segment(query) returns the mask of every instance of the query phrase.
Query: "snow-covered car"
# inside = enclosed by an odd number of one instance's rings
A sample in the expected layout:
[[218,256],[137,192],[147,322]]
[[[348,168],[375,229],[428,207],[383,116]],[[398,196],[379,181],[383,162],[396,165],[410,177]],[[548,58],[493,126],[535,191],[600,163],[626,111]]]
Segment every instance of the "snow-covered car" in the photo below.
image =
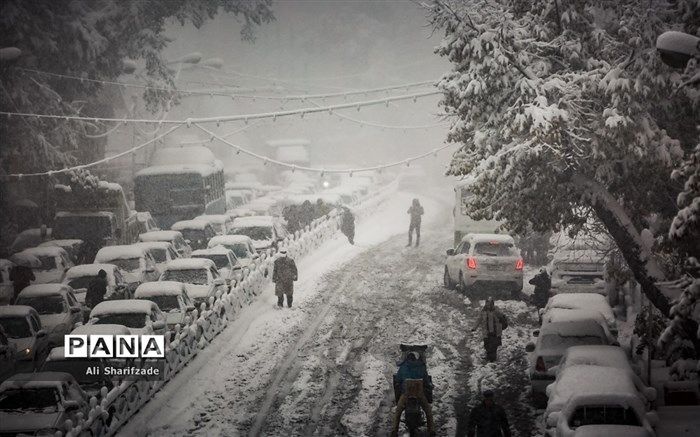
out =
[[48,353],[49,349],[49,342],[47,331],[42,328],[39,314],[32,307],[21,305],[11,305],[7,306],[0,306],[0,323],[9,342],[15,346],[17,351],[18,368],[23,370],[32,371],[38,368]]
[[142,247],[149,253],[156,263],[157,270],[161,271],[168,262],[180,258],[179,254],[176,252],[171,243],[160,241],[155,242],[140,242],[135,244]]
[[89,285],[97,276],[100,270],[104,270],[107,275],[107,290],[105,296],[105,300],[118,299],[126,299],[131,297],[134,290],[130,288],[121,270],[115,264],[84,264],[75,266],[68,270],[63,282],[71,287],[77,300],[83,305],[85,305],[85,296]]
[[285,238],[281,231],[281,226],[277,222],[273,216],[259,216],[241,217],[234,219],[233,228],[230,234],[235,235],[244,235],[250,237],[257,252],[260,252],[272,248],[276,248],[279,241]]
[[208,241],[217,234],[211,224],[204,220],[183,220],[175,223],[171,226],[171,230],[178,231],[180,232],[185,240],[194,250],[206,248]]
[[597,311],[589,309],[575,309],[553,308],[543,315],[542,321],[542,325],[554,322],[560,322],[581,321],[592,320],[598,323],[605,331],[611,344],[617,343],[617,338],[609,330],[607,321],[601,313]]
[[561,293],[592,292],[606,295],[605,274],[606,258],[597,251],[592,249],[564,249],[556,251],[553,255],[553,258],[548,267],[551,277],[551,292],[554,294]]
[[231,189],[227,189],[225,193],[226,197],[227,208],[230,209],[239,207],[244,205],[249,202],[252,198],[252,193],[248,190]]
[[18,296],[15,304],[29,306],[35,309],[40,318],[42,328],[47,332],[49,340],[49,348],[64,344],[64,335],[71,333],[76,325],[81,324],[83,319],[82,307],[74,295],[71,287],[64,284],[33,284],[23,289]]
[[136,212],[136,219],[138,223],[139,230],[139,234],[147,233],[150,232],[159,231],[160,227],[158,225],[155,221],[150,212]]
[[237,208],[228,209],[225,213],[227,215],[233,220],[239,217],[246,217],[258,215],[255,212],[249,209],[243,207],[239,207]]
[[8,338],[5,333],[4,328],[0,324],[0,382],[4,381],[8,377],[16,373],[17,357],[17,346],[13,343],[9,342]]
[[135,294],[135,298],[154,302],[164,314],[166,318],[167,328],[171,330],[178,324],[184,326],[186,317],[196,308],[188,294],[185,286],[182,282],[166,281],[159,281],[140,285],[137,289]]
[[235,285],[242,277],[242,267],[232,251],[223,246],[216,246],[212,248],[197,250],[192,253],[192,258],[199,259],[208,259],[214,262],[219,273],[226,282],[226,284],[229,288]]
[[29,228],[19,233],[15,238],[10,248],[9,253],[12,254],[19,252],[25,249],[37,246],[43,242],[52,239],[52,228]]
[[101,249],[97,252],[94,263],[97,264],[114,264],[122,270],[125,280],[134,288],[139,284],[147,282],[156,281],[160,273],[156,266],[156,262],[151,256],[146,249],[136,244],[126,245],[108,246]]
[[552,390],[559,379],[559,375],[572,366],[583,365],[592,365],[615,368],[625,371],[632,380],[638,392],[641,393],[648,402],[655,402],[657,393],[655,388],[646,386],[639,376],[634,370],[630,364],[625,352],[620,346],[590,345],[583,346],[573,346],[567,349],[558,365],[549,369],[557,375],[555,382],[549,385],[546,389],[548,393]]
[[74,265],[79,263],[84,260],[85,255],[83,252],[84,243],[83,240],[77,239],[62,239],[58,240],[50,240],[42,243],[37,247],[60,247],[64,249],[67,253],[71,261]]
[[32,269],[36,278],[35,283],[59,283],[62,281],[66,271],[74,265],[68,254],[63,248],[55,246],[35,247],[26,249],[18,253],[13,255],[11,259],[18,259],[24,256],[29,256],[37,258],[41,262],[41,266],[33,267]]
[[525,348],[528,355],[529,366],[528,371],[533,398],[536,404],[541,405],[543,398],[546,394],[546,387],[555,380],[556,374],[551,370],[559,363],[568,347],[582,345],[610,345],[610,335],[596,320],[587,320],[554,322],[543,325],[540,329],[533,332],[536,339],[535,343],[531,342],[527,344]]
[[229,216],[225,214],[211,214],[207,215],[202,215],[195,217],[195,220],[203,220],[211,224],[217,236],[218,235],[224,235],[228,234],[232,227],[233,219]]
[[208,248],[213,248],[217,246],[222,246],[232,251],[241,267],[250,267],[259,256],[254,246],[253,241],[250,237],[243,235],[228,235],[224,236],[217,236],[211,239],[208,244]]
[[61,372],[41,372],[39,373],[25,373],[17,374],[0,384],[0,435],[6,436],[35,435],[59,435],[56,433],[65,431],[65,423],[68,419],[77,425],[80,415],[87,417],[89,410],[89,398],[70,374]]
[[149,242],[162,241],[171,243],[175,251],[182,257],[187,258],[191,253],[192,249],[183,237],[181,232],[169,230],[163,230],[159,231],[155,231],[144,233],[139,235],[139,242]]
[[572,309],[591,310],[599,312],[605,319],[608,325],[608,329],[613,336],[617,337],[618,333],[618,325],[613,311],[605,296],[595,293],[563,293],[551,297],[542,311],[541,309],[542,320],[544,320],[548,311],[555,308],[568,309]]
[[453,289],[459,287],[466,292],[478,286],[488,286],[497,287],[510,291],[511,295],[517,296],[521,292],[523,285],[523,273],[524,263],[512,237],[499,234],[481,234],[469,233],[463,237],[456,249],[448,249],[444,272],[444,285],[448,288]]
[[548,419],[546,435],[560,437],[582,437],[601,436],[630,437],[645,436],[652,437],[656,436],[654,428],[658,425],[658,415],[652,411],[646,411],[642,402],[633,394],[622,392],[618,393],[610,390],[597,393],[573,393],[561,411],[551,413]]
[[13,283],[9,279],[9,275],[10,271],[15,264],[11,261],[7,259],[0,259],[0,305],[6,305],[10,303],[14,296]]
[[198,308],[203,303],[209,304],[209,298],[214,297],[219,293],[224,294],[227,289],[226,282],[220,275],[213,261],[206,259],[185,258],[172,261],[166,267],[160,278],[160,281],[170,281],[181,282],[185,284],[188,294]]
[[95,306],[90,313],[90,318],[88,325],[111,324],[122,325],[128,328],[132,335],[142,335],[165,334],[167,326],[165,317],[156,304],[150,301],[133,299],[124,300],[104,301]]

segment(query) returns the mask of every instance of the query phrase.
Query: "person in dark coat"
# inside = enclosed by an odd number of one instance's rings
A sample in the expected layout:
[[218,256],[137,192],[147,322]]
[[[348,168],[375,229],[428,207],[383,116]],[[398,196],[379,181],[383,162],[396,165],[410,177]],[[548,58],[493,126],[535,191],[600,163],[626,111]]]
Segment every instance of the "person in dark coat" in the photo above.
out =
[[486,357],[488,361],[492,362],[497,360],[497,349],[502,343],[502,330],[507,328],[508,324],[507,318],[496,306],[492,297],[488,297],[472,331],[479,329],[482,331],[483,342],[486,353]]
[[280,256],[274,261],[273,270],[273,275],[272,280],[275,284],[275,292],[278,298],[278,306],[282,308],[283,304],[284,296],[286,296],[287,304],[288,308],[292,306],[294,281],[298,280],[298,272],[294,260],[288,257],[286,248],[282,248],[280,251]]
[[108,283],[107,280],[107,273],[102,269],[100,269],[97,276],[88,285],[85,297],[85,305],[91,309],[104,300],[107,290]]
[[535,285],[533,296],[533,304],[539,309],[544,308],[548,302],[551,286],[551,279],[547,272],[546,268],[541,268],[538,274],[529,280],[529,284]]
[[504,409],[495,403],[493,390],[485,390],[482,394],[483,398],[482,402],[473,407],[469,415],[467,425],[467,437],[510,437],[511,434],[507,417]]
[[9,275],[9,279],[13,284],[13,291],[14,293],[12,301],[14,303],[21,291],[25,288],[30,285],[30,283],[36,279],[32,269],[29,267],[22,265],[16,265],[11,268]]
[[341,232],[347,237],[349,242],[354,245],[355,227],[355,222],[353,214],[347,206],[343,206],[343,210],[341,218]]
[[418,247],[420,240],[420,231],[422,215],[424,214],[424,208],[420,205],[419,201],[416,197],[415,199],[413,199],[411,207],[408,209],[407,213],[410,214],[410,220],[408,238],[408,242],[407,247],[412,246],[412,237],[414,230],[416,234],[416,241],[415,246]]

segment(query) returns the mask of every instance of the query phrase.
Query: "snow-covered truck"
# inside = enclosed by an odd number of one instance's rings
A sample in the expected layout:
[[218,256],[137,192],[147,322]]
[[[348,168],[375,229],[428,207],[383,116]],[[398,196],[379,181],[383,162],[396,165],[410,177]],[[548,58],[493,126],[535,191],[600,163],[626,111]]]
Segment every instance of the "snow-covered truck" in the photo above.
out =
[[160,149],[155,154],[150,167],[144,168],[136,174],[134,187],[135,205],[137,210],[150,212],[161,228],[168,228],[177,221],[188,220],[203,214],[223,214],[227,208],[224,190],[225,183],[222,163],[213,154],[208,148],[201,146],[197,147],[177,147]]
[[[139,225],[136,212],[130,209],[122,188],[119,184],[99,180],[96,187],[88,190],[75,191],[69,186],[57,184],[54,191],[56,202],[56,213],[52,232],[55,239],[82,239],[85,243],[86,249],[93,253],[105,246],[121,244],[131,244],[138,241]],[[94,256],[91,252],[87,257]]]
[[474,181],[470,177],[457,182],[454,187],[455,197],[455,205],[453,209],[454,231],[454,246],[456,247],[461,241],[462,237],[468,233],[489,234],[500,232],[501,222],[494,220],[477,220],[472,218],[467,211],[467,205],[473,195],[471,188]]

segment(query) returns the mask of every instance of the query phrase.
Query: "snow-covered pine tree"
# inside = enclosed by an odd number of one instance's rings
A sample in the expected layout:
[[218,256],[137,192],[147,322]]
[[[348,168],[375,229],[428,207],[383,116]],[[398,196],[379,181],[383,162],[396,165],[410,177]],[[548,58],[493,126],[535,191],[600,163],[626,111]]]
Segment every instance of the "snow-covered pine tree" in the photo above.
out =
[[643,9],[637,0],[437,0],[425,5],[432,25],[446,33],[436,52],[450,60],[454,66],[438,83],[444,93],[443,108],[457,119],[447,139],[464,145],[453,157],[448,173],[455,175],[471,175],[476,178],[475,197],[469,207],[474,216],[504,219],[512,232],[519,233],[529,225],[539,231],[578,227],[592,220],[601,222],[614,240],[646,296],[666,316],[671,305],[655,284],[667,276],[652,252],[648,220],[670,222],[677,210],[674,200],[681,186],[670,178],[670,173],[698,142],[694,124],[700,118],[698,90],[686,88],[679,90],[680,77],[659,61],[655,48],[656,37],[665,30],[673,29],[696,33],[700,15],[698,3],[690,0],[646,2]]

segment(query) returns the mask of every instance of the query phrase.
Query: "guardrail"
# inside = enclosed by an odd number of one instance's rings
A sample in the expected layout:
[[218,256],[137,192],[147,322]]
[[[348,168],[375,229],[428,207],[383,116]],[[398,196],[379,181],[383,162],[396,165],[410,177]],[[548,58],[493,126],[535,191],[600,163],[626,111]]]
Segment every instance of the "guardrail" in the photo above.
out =
[[[220,292],[209,300],[208,304],[202,303],[199,309],[195,309],[182,325],[176,325],[171,339],[166,345],[164,373],[163,381],[118,381],[112,389],[102,387],[99,400],[95,397],[90,398],[90,409],[87,417],[78,412],[77,423],[67,420],[65,424],[66,437],[83,436],[112,436],[159,390],[195,357],[198,352],[208,346],[215,337],[220,334],[244,307],[254,301],[271,282],[271,271],[276,255],[275,249],[268,249],[244,275],[238,283],[224,294]],[[327,215],[313,221],[301,231],[289,235],[280,245],[288,250],[289,256],[300,259],[334,236],[340,227],[340,213],[335,208]],[[393,182],[370,194],[351,206],[357,219],[371,215],[396,188],[396,182]]]

